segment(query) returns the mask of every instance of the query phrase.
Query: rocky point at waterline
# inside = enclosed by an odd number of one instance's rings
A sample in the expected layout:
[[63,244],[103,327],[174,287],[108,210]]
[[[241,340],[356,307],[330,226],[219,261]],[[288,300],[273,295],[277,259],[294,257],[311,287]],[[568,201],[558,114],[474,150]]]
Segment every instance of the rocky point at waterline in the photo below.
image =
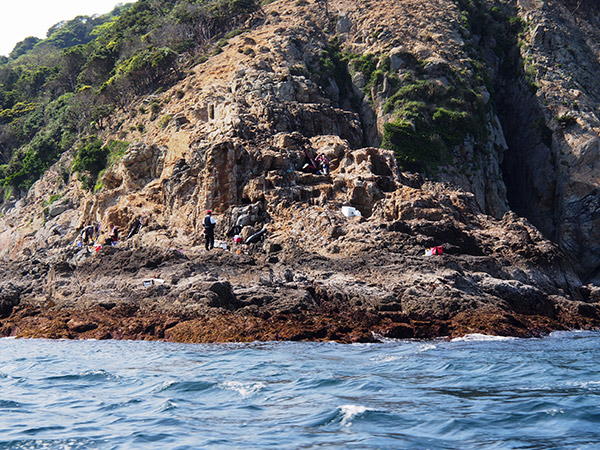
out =
[[[593,282],[600,259],[596,206],[600,122],[596,118],[599,90],[587,77],[599,65],[596,5],[579,6],[567,1],[498,1],[497,10],[489,9],[489,29],[509,33],[518,18],[527,25],[503,40],[465,20],[469,2],[442,0],[356,1],[273,1],[249,18],[243,31],[166,92],[138,99],[122,108],[98,136],[105,141],[125,135],[131,143],[124,156],[101,176],[102,189],[94,193],[85,190],[76,175],[63,179],[77,152],[67,152],[22,198],[4,208],[0,224],[0,335],[21,337],[162,339],[184,342],[209,342],[288,339],[371,341],[378,337],[423,338],[479,333],[532,336],[558,329],[594,328],[600,325],[600,292]],[[421,153],[406,154],[389,131],[421,125],[408,114],[439,98],[432,123],[442,123],[433,139],[423,138],[417,145],[431,145],[438,157],[425,154],[420,176],[399,170],[398,161],[407,165]],[[132,238],[91,253],[74,245],[82,226],[94,222],[117,225],[123,233],[143,213],[150,223]],[[237,246],[227,239],[228,249],[203,250],[202,218],[209,207],[217,218],[217,240],[225,240],[232,226],[240,224],[242,240],[265,229],[261,242]],[[326,48],[334,64],[346,61],[347,79],[310,72],[322,59]],[[370,55],[378,69],[367,78],[364,67],[332,56],[335,45],[354,55]],[[306,153],[325,154],[331,163],[329,175],[301,172]],[[163,106],[156,118],[138,113],[153,101]],[[424,256],[426,247],[443,246],[443,255]],[[347,218],[341,207],[353,206],[361,215]],[[446,108],[463,104],[471,105],[455,116]],[[48,206],[50,195],[59,193],[61,198]],[[165,283],[142,283],[156,276]],[[534,70],[519,71],[519,62]]]

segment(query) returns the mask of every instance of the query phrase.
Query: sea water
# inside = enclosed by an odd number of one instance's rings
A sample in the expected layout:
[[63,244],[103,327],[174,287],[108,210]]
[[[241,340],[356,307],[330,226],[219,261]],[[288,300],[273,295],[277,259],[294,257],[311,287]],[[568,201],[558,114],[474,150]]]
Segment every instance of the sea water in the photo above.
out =
[[0,449],[434,449],[600,449],[600,333],[594,332],[555,333],[542,339],[516,339],[475,336],[447,341],[390,341],[378,344],[298,343],[294,342],[196,345],[153,342],[36,340],[0,339]]

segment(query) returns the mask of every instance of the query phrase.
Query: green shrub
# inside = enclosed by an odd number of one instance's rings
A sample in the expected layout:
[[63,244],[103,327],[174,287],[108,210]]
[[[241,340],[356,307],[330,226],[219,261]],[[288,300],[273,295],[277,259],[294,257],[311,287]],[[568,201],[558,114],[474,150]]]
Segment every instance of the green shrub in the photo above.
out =
[[80,16],[70,21],[63,21],[48,30],[47,39],[28,38],[17,44],[9,58],[0,57],[0,123],[4,139],[1,143],[3,160],[10,160],[0,172],[0,195],[10,187],[20,190],[28,189],[60,156],[62,152],[72,147],[77,137],[89,134],[96,129],[104,129],[110,122],[106,119],[113,114],[115,107],[123,107],[135,97],[167,88],[182,76],[179,54],[198,48],[194,57],[198,63],[208,60],[202,51],[214,37],[231,37],[244,31],[242,27],[249,15],[261,7],[257,0],[180,0],[166,1],[142,0],[138,2],[118,6],[109,14],[89,17]]
[[464,111],[459,111],[449,110],[442,107],[437,108],[432,117],[433,124],[446,144],[453,146],[458,145],[464,141],[469,127],[469,114]]
[[49,198],[49,199],[42,202],[42,205],[43,207],[52,205],[53,203],[63,197],[64,194],[52,194]]
[[102,179],[103,176],[107,169],[103,169],[105,170],[100,171],[98,175],[95,183],[93,187],[93,192],[96,193],[102,191],[105,185]]
[[172,116],[171,114],[167,114],[163,116],[162,116],[159,122],[159,126],[164,129],[165,128],[167,127],[172,118]]
[[564,113],[564,114],[555,117],[556,122],[562,127],[565,128],[568,126],[576,123],[576,117],[572,114],[568,113]]
[[442,143],[435,136],[428,133],[427,130],[418,130],[414,124],[404,119],[399,119],[394,122],[384,124],[383,129],[383,138],[382,147],[394,151],[395,156],[401,169],[412,171],[422,171],[435,169],[442,162],[444,155],[444,148]]
[[347,56],[342,53],[340,48],[341,44],[337,38],[333,38],[322,51],[319,60],[318,67],[310,69],[316,80],[317,84],[326,89],[333,79],[339,90],[339,101],[341,102],[347,99],[352,101],[351,78],[348,68],[347,60]]
[[366,80],[370,80],[372,74],[377,68],[378,59],[375,54],[369,53],[365,53],[367,54],[356,56],[351,59],[351,63],[355,71],[363,73]]
[[245,32],[247,30],[241,29],[235,29],[237,30],[233,30],[225,34],[224,38],[226,39],[230,39],[241,34]]
[[126,141],[111,140],[105,145],[95,136],[90,136],[82,141],[81,147],[78,152],[72,166],[72,172],[79,172],[83,187],[88,190],[96,190],[100,179],[106,168],[114,165],[125,153],[129,145]]
[[161,108],[160,104],[156,101],[153,101],[150,106],[151,117],[150,118],[151,120],[155,120],[156,119]]
[[106,166],[108,154],[108,150],[102,145],[103,143],[95,136],[90,136],[82,141],[82,144],[75,158],[72,168],[72,172],[76,172],[80,174],[80,179],[84,188],[88,190],[92,190],[96,182],[98,175]]
[[117,140],[110,140],[104,147],[107,152],[107,167],[111,167],[115,165],[125,154],[130,145],[128,142]]
[[103,148],[102,142],[95,135],[82,140],[82,146],[79,150],[75,158],[72,168],[72,172],[89,172],[96,175],[106,166],[108,152],[106,148]]

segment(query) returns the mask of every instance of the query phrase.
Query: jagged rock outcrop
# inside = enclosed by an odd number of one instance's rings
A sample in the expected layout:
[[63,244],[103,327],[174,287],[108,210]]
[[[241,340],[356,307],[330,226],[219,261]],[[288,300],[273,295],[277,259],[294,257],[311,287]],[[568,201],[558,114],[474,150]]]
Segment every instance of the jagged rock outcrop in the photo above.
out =
[[[378,335],[401,338],[455,335],[476,332],[530,336],[556,329],[596,327],[600,322],[600,296],[593,285],[582,286],[581,275],[594,270],[595,243],[583,248],[595,219],[592,157],[595,151],[593,89],[582,95],[580,110],[588,112],[573,124],[552,130],[552,142],[539,142],[539,132],[518,134],[520,117],[531,125],[552,110],[541,101],[555,83],[521,96],[525,84],[504,85],[490,62],[494,85],[523,102],[512,115],[507,100],[499,106],[468,51],[478,38],[465,32],[458,6],[447,0],[350,2],[341,0],[322,8],[320,2],[273,3],[265,6],[249,30],[229,40],[223,51],[197,66],[177,86],[151,99],[163,109],[154,117],[140,117],[138,102],[128,107],[101,138],[125,137],[132,142],[123,158],[103,173],[100,192],[84,192],[79,180],[62,176],[74,158],[67,153],[0,222],[0,334],[21,336],[167,339],[187,342],[268,339],[303,339],[372,340]],[[385,124],[395,118],[386,104],[394,94],[391,85],[415,72],[415,66],[431,90],[447,93],[456,74],[478,80],[464,85],[465,97],[482,107],[482,141],[471,133],[449,150],[450,159],[441,162],[437,183],[400,171],[393,152],[379,148]],[[334,32],[340,45],[356,53],[388,55],[390,69],[366,96],[367,81],[361,71],[354,71],[347,86],[331,75],[319,86],[305,70],[316,67]],[[124,235],[136,217],[147,215],[150,222],[132,238],[98,250],[75,246],[82,225],[100,222],[102,237],[114,223]],[[567,6],[552,2],[506,2],[500,2],[541,27],[549,27]],[[202,218],[209,207],[217,218],[217,237],[228,249],[202,250]],[[309,156],[323,153],[331,162],[329,175],[301,171]],[[540,58],[548,41],[540,28],[533,32],[524,57]],[[507,210],[519,190],[524,191],[516,212],[530,216],[546,237],[526,220]],[[261,241],[235,245],[230,238],[238,233],[244,241],[262,230]],[[424,256],[425,248],[443,246],[444,255]],[[359,212],[352,218],[342,213],[343,206]],[[558,170],[563,161],[574,160],[567,170]],[[340,92],[353,88],[352,102]],[[588,160],[588,172],[575,172]],[[569,256],[584,258],[575,265]],[[557,235],[557,245],[546,239]]]

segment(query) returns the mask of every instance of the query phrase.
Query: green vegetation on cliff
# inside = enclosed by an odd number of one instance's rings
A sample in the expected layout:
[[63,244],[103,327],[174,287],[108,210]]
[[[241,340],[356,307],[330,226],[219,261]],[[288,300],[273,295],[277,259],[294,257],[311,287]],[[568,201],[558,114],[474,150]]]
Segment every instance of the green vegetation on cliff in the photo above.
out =
[[[338,39],[330,40],[313,64],[308,64],[308,73],[337,106],[360,112],[360,97],[352,83],[353,75],[362,73],[364,98],[371,103],[377,116],[385,116],[380,145],[395,152],[399,166],[403,169],[422,172],[434,177],[439,166],[452,162],[456,148],[470,140],[477,152],[484,148],[488,137],[488,113],[495,108],[495,91],[489,74],[499,69],[501,77],[512,79],[523,78],[531,90],[537,89],[534,70],[520,59],[518,44],[527,25],[506,2],[499,0],[454,0],[461,18],[460,29],[465,39],[464,51],[468,58],[459,64],[439,58],[421,60],[408,50],[397,52],[392,55],[384,53],[355,54],[347,52]],[[377,38],[385,33],[385,27],[381,27],[372,34]],[[392,56],[396,61],[392,70]]]
[[[315,81],[327,92],[334,92],[338,95],[331,99],[341,106],[360,111],[360,99],[352,85],[352,74],[361,73],[364,80],[363,95],[373,103],[377,99],[384,104],[380,113],[388,115],[391,119],[384,123],[381,147],[394,151],[399,165],[402,169],[434,174],[437,167],[450,161],[452,148],[462,144],[469,134],[477,143],[487,138],[486,119],[487,107],[482,96],[486,83],[482,64],[472,60],[472,68],[467,71],[459,71],[445,62],[429,63],[420,60],[408,51],[394,56],[403,60],[403,69],[391,70],[390,54],[356,54],[344,52],[338,40],[334,39],[322,50],[317,67],[311,67],[309,71]],[[337,91],[330,88],[333,83],[337,87]]]
[[[13,192],[25,191],[65,152],[81,140],[78,164],[92,164],[80,152],[96,141],[91,137],[107,125],[114,110],[123,106],[137,95],[149,94],[178,80],[183,70],[206,55],[215,39],[238,27],[260,5],[254,0],[140,0],[135,3],[117,7],[109,14],[97,17],[80,16],[50,27],[45,40],[30,37],[17,44],[9,57],[0,59],[0,195],[6,198]],[[84,169],[96,177],[106,160],[94,154],[94,170]]]

